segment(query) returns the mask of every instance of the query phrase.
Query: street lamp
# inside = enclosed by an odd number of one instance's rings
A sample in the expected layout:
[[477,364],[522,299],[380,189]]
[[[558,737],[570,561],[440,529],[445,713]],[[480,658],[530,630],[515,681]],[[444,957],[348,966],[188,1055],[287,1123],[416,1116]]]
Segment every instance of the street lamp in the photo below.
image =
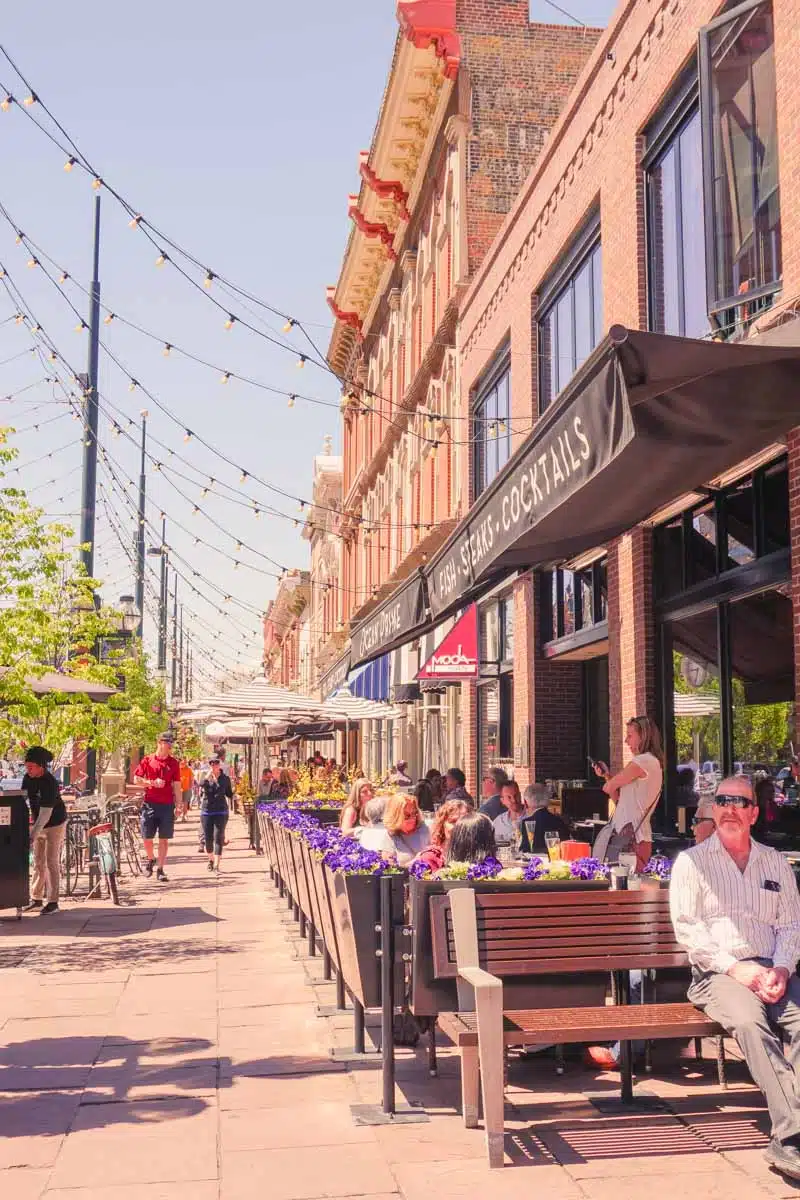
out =
[[127,635],[133,635],[138,628],[141,616],[141,612],[136,604],[134,596],[129,595],[124,595],[119,598],[119,607],[122,619],[122,632]]
[[158,672],[166,676],[167,624],[167,584],[168,550],[166,542],[166,521],[162,518],[162,536],[160,546],[149,547],[147,551],[148,556],[159,557],[161,561],[160,580],[158,638]]

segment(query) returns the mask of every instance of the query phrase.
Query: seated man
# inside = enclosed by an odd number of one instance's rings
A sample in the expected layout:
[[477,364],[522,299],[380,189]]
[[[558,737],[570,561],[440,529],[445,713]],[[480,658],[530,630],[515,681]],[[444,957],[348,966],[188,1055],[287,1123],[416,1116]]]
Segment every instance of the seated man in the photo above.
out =
[[[800,897],[791,867],[780,853],[751,839],[751,829],[758,815],[750,782],[742,775],[721,780],[712,803],[716,835],[678,856],[673,868],[670,889],[671,916],[677,940],[686,948],[694,972],[688,998],[733,1035],[740,1046],[752,1076],[765,1095],[771,1119],[771,1141],[765,1153],[768,1162],[783,1175],[800,1181],[800,1104],[797,1071],[800,1066],[800,981],[794,971],[800,954]],[[785,1054],[777,1029],[785,1033],[787,1044]]]

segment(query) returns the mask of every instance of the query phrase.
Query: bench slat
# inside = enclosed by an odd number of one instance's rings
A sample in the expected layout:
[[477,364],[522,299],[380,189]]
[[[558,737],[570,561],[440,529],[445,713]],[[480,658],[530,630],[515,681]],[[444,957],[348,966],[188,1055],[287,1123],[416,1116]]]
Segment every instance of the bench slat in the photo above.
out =
[[[556,1041],[561,1044],[616,1040],[638,1040],[683,1039],[705,1036],[715,1036],[725,1032],[721,1027],[688,1002],[677,1003],[557,1009],[549,1019],[547,1012],[510,1010],[504,1012],[504,1041],[506,1045],[546,1044]],[[451,1014],[440,1014],[439,1022],[442,1030],[456,1045],[478,1045],[476,1013],[461,1012]]]

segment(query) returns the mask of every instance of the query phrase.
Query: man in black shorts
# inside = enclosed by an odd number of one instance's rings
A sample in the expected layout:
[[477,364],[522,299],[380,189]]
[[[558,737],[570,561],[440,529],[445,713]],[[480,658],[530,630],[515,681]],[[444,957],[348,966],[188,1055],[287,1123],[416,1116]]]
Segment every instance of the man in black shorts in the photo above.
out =
[[161,882],[168,882],[164,870],[169,841],[174,836],[174,822],[175,806],[181,802],[180,764],[172,754],[174,736],[170,731],[159,736],[155,753],[142,759],[137,766],[134,775],[134,786],[144,788],[144,799],[141,810],[141,831],[147,859],[146,872],[151,877],[156,863],[153,843],[158,833],[158,866],[156,877]]

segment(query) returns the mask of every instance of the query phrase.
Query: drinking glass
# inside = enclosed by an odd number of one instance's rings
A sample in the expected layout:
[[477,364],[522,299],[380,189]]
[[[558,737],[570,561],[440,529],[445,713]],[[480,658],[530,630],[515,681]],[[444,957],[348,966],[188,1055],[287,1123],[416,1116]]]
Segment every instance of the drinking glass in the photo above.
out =
[[624,867],[627,871],[629,876],[635,872],[636,866],[636,853],[623,853],[625,852],[619,854],[618,861],[620,867]]
[[561,854],[561,842],[560,835],[556,833],[545,833],[545,839],[549,861],[556,861],[560,860]]

